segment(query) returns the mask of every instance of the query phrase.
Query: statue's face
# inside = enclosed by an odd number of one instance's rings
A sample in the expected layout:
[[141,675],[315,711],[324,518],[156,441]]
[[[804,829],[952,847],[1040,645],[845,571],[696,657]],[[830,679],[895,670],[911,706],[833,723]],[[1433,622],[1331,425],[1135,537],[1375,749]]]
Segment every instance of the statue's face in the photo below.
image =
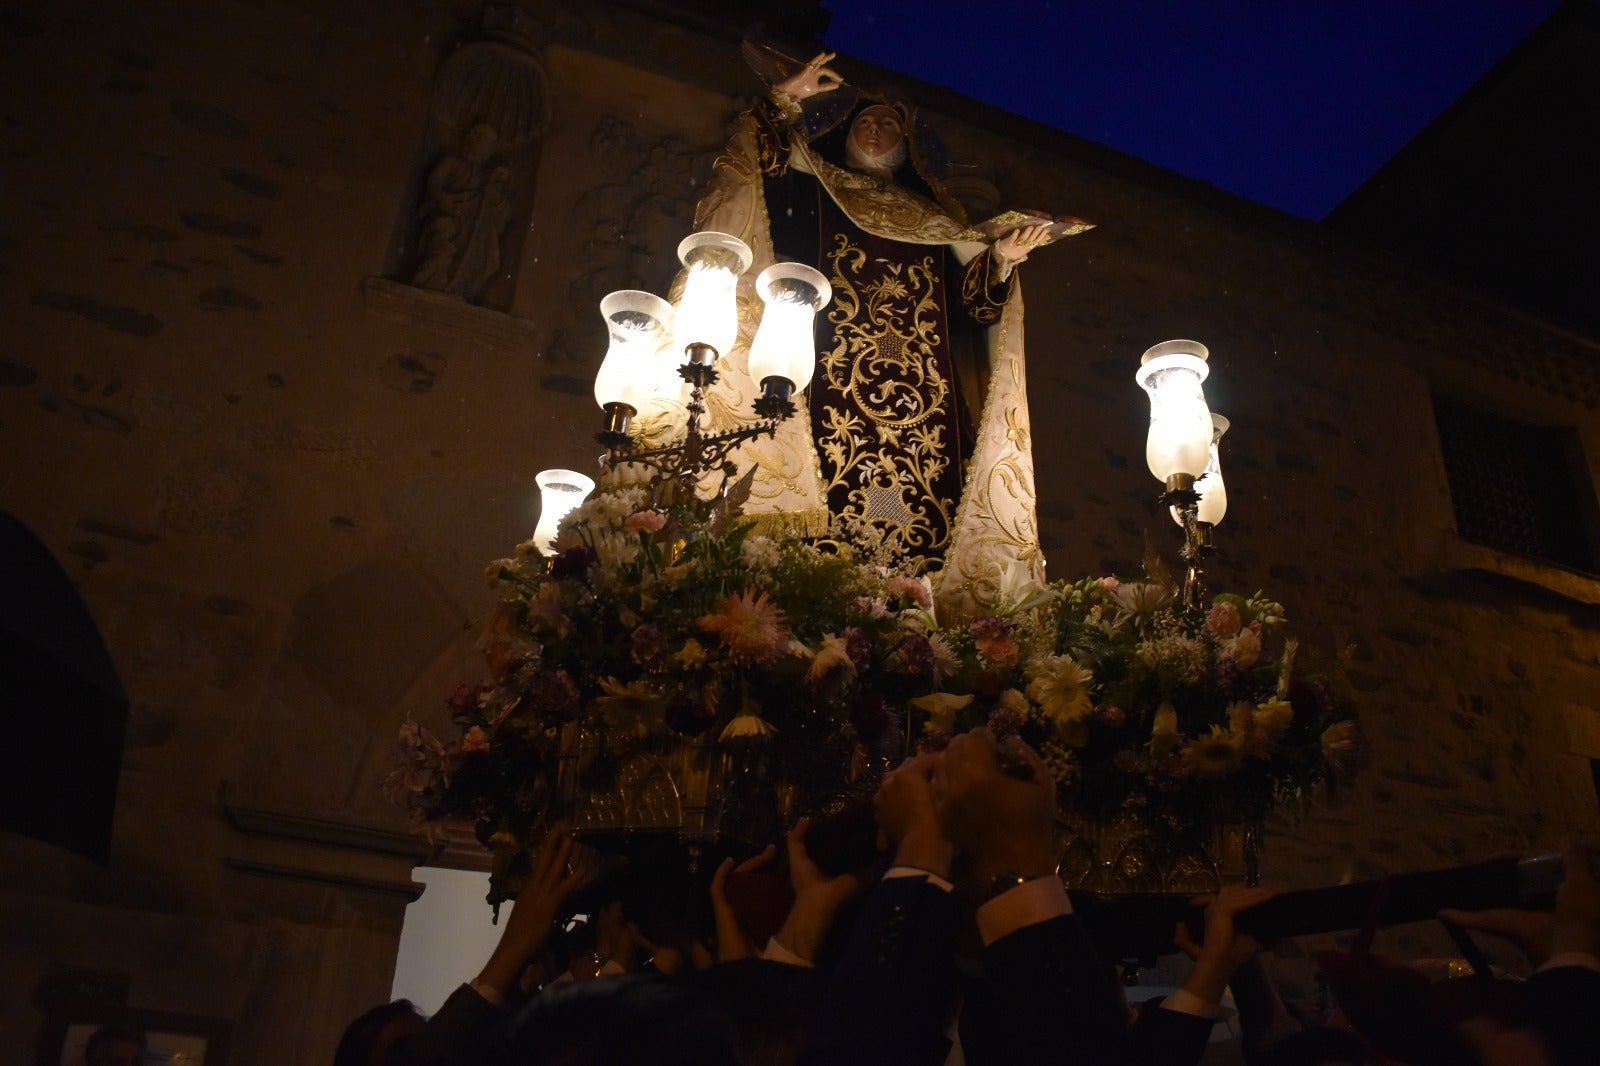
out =
[[881,157],[893,151],[904,140],[904,132],[899,114],[889,107],[875,106],[866,109],[859,114],[852,124],[850,136],[859,151],[869,157]]

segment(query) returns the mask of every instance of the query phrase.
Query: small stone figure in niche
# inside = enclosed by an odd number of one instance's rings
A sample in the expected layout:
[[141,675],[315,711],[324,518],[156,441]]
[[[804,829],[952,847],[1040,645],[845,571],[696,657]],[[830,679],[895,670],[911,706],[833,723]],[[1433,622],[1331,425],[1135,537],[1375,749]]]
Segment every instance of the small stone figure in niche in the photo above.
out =
[[492,127],[478,123],[467,132],[461,154],[446,155],[431,171],[421,209],[421,259],[412,279],[413,286],[452,294],[470,302],[476,302],[500,267],[500,241],[511,216],[510,170],[503,166],[489,166],[499,138]]

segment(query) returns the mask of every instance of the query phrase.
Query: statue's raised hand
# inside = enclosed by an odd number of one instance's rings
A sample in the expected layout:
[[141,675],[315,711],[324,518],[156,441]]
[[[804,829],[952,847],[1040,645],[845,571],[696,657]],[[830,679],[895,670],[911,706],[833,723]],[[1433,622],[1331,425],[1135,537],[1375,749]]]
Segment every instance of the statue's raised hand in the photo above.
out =
[[837,52],[823,52],[816,56],[798,72],[774,85],[774,89],[797,100],[803,100],[819,93],[832,91],[841,87],[844,83],[842,77],[827,64],[836,58]]

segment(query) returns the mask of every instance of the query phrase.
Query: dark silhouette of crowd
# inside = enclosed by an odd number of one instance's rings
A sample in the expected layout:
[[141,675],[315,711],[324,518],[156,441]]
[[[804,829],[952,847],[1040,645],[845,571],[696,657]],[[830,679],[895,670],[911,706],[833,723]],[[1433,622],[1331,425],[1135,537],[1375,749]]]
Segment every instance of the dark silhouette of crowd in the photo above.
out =
[[804,818],[776,845],[738,865],[724,860],[710,882],[710,948],[684,915],[633,897],[583,860],[585,849],[559,828],[541,844],[499,943],[480,973],[426,1019],[404,1000],[380,1006],[351,1022],[337,1051],[334,1066],[588,1066],[628,1063],[764,1066],[780,1064],[1190,1064],[1200,1062],[1227,992],[1251,1066],[1412,1063],[1553,1066],[1600,1061],[1600,893],[1587,848],[1569,840],[1553,910],[1441,911],[1462,938],[1468,929],[1510,940],[1525,953],[1533,972],[1523,980],[1496,973],[1442,982],[1372,954],[1363,943],[1318,957],[1340,1002],[1334,1023],[1304,1020],[1284,1005],[1260,961],[1261,943],[1236,928],[1236,917],[1272,897],[1272,890],[1231,885],[1194,901],[1203,921],[1178,924],[1171,943],[1193,961],[1181,986],[1163,998],[1130,1007],[1114,959],[1103,958],[1055,872],[1056,788],[1039,756],[1014,736],[1001,741],[984,728],[954,738],[943,751],[913,756],[885,775],[873,801],[879,861],[843,871],[815,857]]

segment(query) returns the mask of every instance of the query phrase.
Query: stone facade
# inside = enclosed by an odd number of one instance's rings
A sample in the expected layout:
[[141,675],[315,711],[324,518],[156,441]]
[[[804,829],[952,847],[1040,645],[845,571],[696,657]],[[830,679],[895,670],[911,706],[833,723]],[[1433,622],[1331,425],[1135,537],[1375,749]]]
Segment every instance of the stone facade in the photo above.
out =
[[[234,1064],[326,1061],[346,1020],[387,995],[412,866],[428,853],[378,793],[402,716],[438,719],[442,695],[478,673],[472,628],[490,605],[481,571],[532,530],[537,469],[593,466],[591,378],[604,347],[596,300],[619,286],[664,291],[699,188],[731,118],[756,89],[731,31],[615,4],[534,4],[523,41],[545,78],[536,162],[513,172],[514,236],[480,305],[404,284],[417,251],[419,196],[445,142],[435,77],[456,43],[475,37],[480,5],[446,0],[115,4],[19,0],[0,19],[8,48],[3,144],[8,221],[0,229],[0,291],[9,324],[0,346],[0,500],[66,564],[103,634],[133,704],[110,863],[104,868],[17,836],[0,841],[0,1028],[8,1047],[31,1046],[51,999],[76,985],[121,988],[130,1006],[227,1020]],[[1223,453],[1232,502],[1210,573],[1213,588],[1275,593],[1308,646],[1352,645],[1373,761],[1359,789],[1295,825],[1272,823],[1264,862],[1271,880],[1299,886],[1458,863],[1507,847],[1553,845],[1565,828],[1600,828],[1590,759],[1600,757],[1594,683],[1600,652],[1600,582],[1469,545],[1457,538],[1429,400],[1434,390],[1579,433],[1587,456],[1600,455],[1596,345],[1414,273],[1348,240],[936,89],[909,87],[1002,202],[1085,216],[1100,228],[1039,254],[1024,268],[1039,499],[1052,577],[1137,570],[1146,531],[1171,554],[1178,543],[1141,458],[1147,406],[1132,377],[1142,350],[1168,337],[1197,337],[1212,349],[1211,403],[1234,421]],[[861,82],[905,80],[843,59],[839,65]],[[1397,947],[1425,945],[1424,932],[1398,931]]]

